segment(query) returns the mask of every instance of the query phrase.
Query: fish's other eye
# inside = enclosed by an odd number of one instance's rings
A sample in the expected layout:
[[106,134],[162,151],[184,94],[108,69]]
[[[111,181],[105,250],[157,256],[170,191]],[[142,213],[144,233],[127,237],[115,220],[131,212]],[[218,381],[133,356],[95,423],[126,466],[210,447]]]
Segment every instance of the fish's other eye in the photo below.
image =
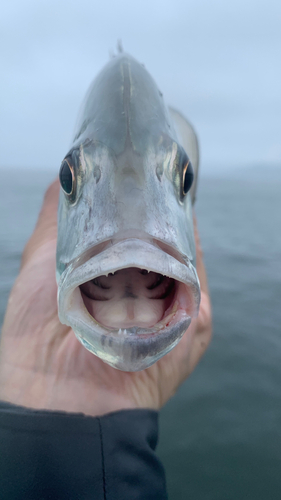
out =
[[74,194],[75,188],[75,179],[73,167],[70,166],[69,162],[65,159],[64,159],[61,165],[59,175],[60,183],[63,190],[66,195],[70,197],[73,197],[75,193]]
[[189,160],[187,156],[186,155],[183,170],[182,189],[182,193],[184,197],[187,194],[191,187],[194,179],[194,174],[192,165],[190,160]]

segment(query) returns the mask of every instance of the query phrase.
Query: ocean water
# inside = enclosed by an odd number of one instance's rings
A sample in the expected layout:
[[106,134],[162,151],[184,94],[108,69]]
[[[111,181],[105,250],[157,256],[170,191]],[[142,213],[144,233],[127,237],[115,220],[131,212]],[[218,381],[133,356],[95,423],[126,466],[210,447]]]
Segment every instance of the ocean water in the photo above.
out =
[[[170,500],[280,500],[281,496],[281,202],[281,174],[275,169],[266,177],[256,169],[241,169],[232,174],[201,179],[196,210],[208,274],[214,317],[214,336],[210,348],[194,372],[160,413],[160,436],[158,452],[165,466]],[[35,224],[45,188],[54,176],[55,172],[14,170],[2,170],[0,189],[0,322],[2,322],[9,292],[18,271],[22,249]]]

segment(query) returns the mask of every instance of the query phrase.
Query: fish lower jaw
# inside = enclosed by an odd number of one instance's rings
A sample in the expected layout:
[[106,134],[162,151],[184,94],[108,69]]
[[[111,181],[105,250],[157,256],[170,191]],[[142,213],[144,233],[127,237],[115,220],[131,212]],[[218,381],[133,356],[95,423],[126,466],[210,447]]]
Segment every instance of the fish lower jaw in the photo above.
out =
[[100,358],[109,365],[119,370],[131,372],[140,371],[149,367],[174,348],[189,327],[192,319],[185,310],[180,308],[180,304],[175,300],[172,308],[164,318],[152,327],[143,328],[136,326],[125,328],[108,328],[98,324],[95,320],[88,312],[85,306],[83,311],[81,307],[83,299],[79,290],[77,288],[75,300],[79,306],[79,313],[75,306],[68,317],[67,324],[72,327],[78,339],[85,348]]
[[182,283],[176,282],[173,290],[166,300],[166,308],[158,321],[151,325],[142,320],[141,324],[107,326],[98,322],[89,312],[89,304],[86,308],[85,299],[80,287],[76,288],[73,294],[71,308],[68,313],[66,324],[72,327],[77,337],[84,346],[91,352],[113,367],[125,371],[137,371],[142,370],[150,366],[167,353],[177,344],[191,323],[191,316],[195,316],[195,310],[190,297],[191,291]]

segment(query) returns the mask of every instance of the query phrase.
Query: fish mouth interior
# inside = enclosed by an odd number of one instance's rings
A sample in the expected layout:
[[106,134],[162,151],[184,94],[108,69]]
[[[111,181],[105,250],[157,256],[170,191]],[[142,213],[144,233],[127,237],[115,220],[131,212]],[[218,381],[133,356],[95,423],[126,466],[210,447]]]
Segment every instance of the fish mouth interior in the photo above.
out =
[[193,316],[194,308],[193,292],[191,288],[183,283],[171,277],[144,268],[132,267],[126,267],[109,274],[97,276],[79,286],[82,299],[88,312],[99,325],[111,330],[145,329],[147,331],[156,327],[158,330],[167,325],[168,317],[170,322],[180,308],[188,316]]

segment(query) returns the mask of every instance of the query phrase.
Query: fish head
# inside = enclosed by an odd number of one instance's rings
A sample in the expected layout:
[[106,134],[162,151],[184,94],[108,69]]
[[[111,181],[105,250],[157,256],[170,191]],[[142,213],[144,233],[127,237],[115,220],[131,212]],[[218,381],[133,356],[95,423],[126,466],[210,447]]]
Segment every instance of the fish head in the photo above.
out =
[[137,371],[148,367],[168,352],[177,344],[198,311],[200,299],[200,289],[195,266],[195,249],[190,188],[193,176],[191,163],[177,136],[161,93],[145,68],[129,56],[123,54],[109,63],[95,80],[87,96],[81,113],[73,143],[62,163],[60,171],[61,190],[58,217],[57,271],[59,316],[62,323],[69,325],[86,348],[114,367],[126,371]]

